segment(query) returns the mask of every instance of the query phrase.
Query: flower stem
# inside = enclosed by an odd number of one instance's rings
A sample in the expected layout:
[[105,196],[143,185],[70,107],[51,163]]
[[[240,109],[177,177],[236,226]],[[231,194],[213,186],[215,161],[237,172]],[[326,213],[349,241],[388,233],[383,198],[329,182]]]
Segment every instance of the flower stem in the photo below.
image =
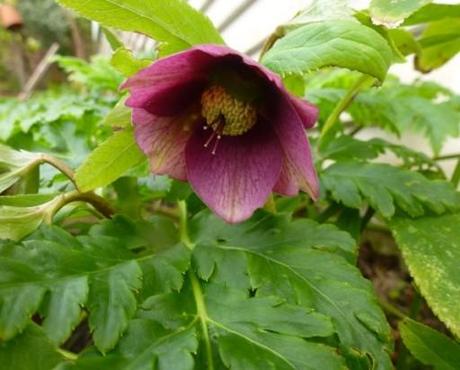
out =
[[364,88],[371,85],[374,81],[374,77],[367,75],[362,75],[351,88],[346,94],[337,104],[327,119],[323,127],[320,137],[320,143],[324,141],[326,137],[330,134],[338,119],[341,113],[346,110],[358,93]]
[[62,173],[72,182],[75,187],[76,188],[77,188],[74,175],[74,172],[67,164],[60,160],[56,158],[46,154],[42,154],[40,159],[40,163],[46,163],[54,167],[60,171]]
[[115,212],[105,199],[91,192],[89,193],[81,193],[76,190],[62,194],[62,195],[54,199],[52,205],[47,212],[45,219],[45,223],[51,224],[53,218],[56,213],[66,205],[72,202],[81,201],[91,204],[94,208],[107,218],[111,218]]
[[[209,319],[207,312],[203,293],[201,287],[200,282],[192,268],[188,272],[192,288],[197,314],[201,324],[202,333],[205,346],[207,362],[207,370],[214,370],[212,346],[207,323]],[[187,212],[187,206],[185,201],[178,201],[179,217],[179,224],[180,238],[183,244],[190,249],[194,249],[194,244],[190,239],[188,234],[187,219],[188,221]]]

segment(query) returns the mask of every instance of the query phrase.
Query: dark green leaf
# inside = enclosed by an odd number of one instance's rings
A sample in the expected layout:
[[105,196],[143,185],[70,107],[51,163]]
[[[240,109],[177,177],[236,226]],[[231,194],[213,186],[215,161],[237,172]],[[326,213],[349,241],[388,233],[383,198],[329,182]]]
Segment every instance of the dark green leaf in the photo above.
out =
[[416,358],[426,365],[432,365],[437,370],[457,370],[460,363],[460,344],[433,329],[429,327],[409,319],[406,319],[399,324],[400,333],[405,345]]
[[[194,252],[194,256],[200,277],[209,281],[241,288],[246,285],[252,288],[259,299],[266,297],[278,296],[285,299],[289,304],[311,309],[331,318],[339,339],[340,352],[351,362],[356,361],[369,368],[373,366],[377,369],[391,369],[391,364],[387,352],[389,348],[390,335],[385,319],[374,299],[369,283],[363,279],[357,269],[337,254],[333,252],[338,241],[342,244],[353,244],[352,239],[344,233],[331,226],[322,226],[306,220],[299,220],[288,222],[282,217],[272,217],[260,214],[242,225],[230,226],[204,213],[197,217],[194,223],[194,237],[198,244]],[[229,338],[221,345],[228,346],[225,351],[237,351],[237,346],[243,343],[240,335],[235,336],[228,334]],[[290,356],[285,357],[294,362],[295,366],[277,365],[276,369],[306,369],[309,365],[295,362]],[[228,361],[232,360],[235,366],[242,366],[237,357],[242,355],[244,360],[251,361],[238,351],[236,354],[228,354]],[[276,349],[280,348],[275,337],[268,336],[265,340]],[[258,358],[265,357],[266,361],[275,361],[263,351]],[[296,342],[286,343],[287,348],[296,348]],[[322,368],[319,364],[314,363],[313,369]],[[245,263],[249,271],[249,279],[244,268]],[[219,320],[226,320],[225,316],[231,317],[229,312]],[[256,365],[249,361],[253,369],[259,369]],[[224,298],[220,298],[219,302],[225,302]],[[251,344],[251,350],[256,347]],[[369,358],[373,365],[368,362]]]
[[34,324],[30,324],[19,336],[10,341],[0,343],[0,363],[3,370],[52,370],[59,363],[63,360],[62,356],[57,352],[57,348],[50,342],[40,327]]
[[[86,306],[89,311],[89,323],[94,332],[95,344],[103,353],[113,348],[136,310],[136,296],[144,285],[141,280],[143,276],[154,280],[146,282],[146,288],[152,291],[151,285],[155,285],[157,291],[168,292],[174,289],[180,289],[182,284],[182,273],[189,267],[189,251],[180,244],[174,246],[177,240],[171,240],[169,245],[163,244],[161,250],[151,244],[150,239],[159,238],[163,228],[168,229],[165,224],[161,229],[150,225],[151,234],[147,234],[147,224],[140,226],[118,217],[113,221],[107,221],[103,229],[96,229],[88,236],[81,236],[77,239],[58,228],[44,228],[24,243],[0,246],[0,336],[5,339],[10,339],[25,327],[34,313],[43,305],[42,311],[45,318],[43,326],[49,336],[57,343],[62,343],[81,319],[81,308]],[[129,249],[133,244],[127,242],[128,233],[137,233],[136,250]],[[117,234],[126,236],[123,238],[116,238]],[[131,234],[132,241],[135,236]]]

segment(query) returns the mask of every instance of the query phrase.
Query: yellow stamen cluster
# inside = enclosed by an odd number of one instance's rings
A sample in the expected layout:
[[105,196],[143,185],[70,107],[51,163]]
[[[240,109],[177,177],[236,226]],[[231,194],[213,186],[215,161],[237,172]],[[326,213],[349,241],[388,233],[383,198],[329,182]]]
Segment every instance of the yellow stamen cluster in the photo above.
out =
[[201,111],[202,115],[206,120],[208,125],[214,129],[220,131],[219,134],[233,136],[242,135],[255,125],[257,118],[257,112],[254,106],[250,103],[241,101],[231,95],[222,86],[214,85],[204,91],[201,97]]

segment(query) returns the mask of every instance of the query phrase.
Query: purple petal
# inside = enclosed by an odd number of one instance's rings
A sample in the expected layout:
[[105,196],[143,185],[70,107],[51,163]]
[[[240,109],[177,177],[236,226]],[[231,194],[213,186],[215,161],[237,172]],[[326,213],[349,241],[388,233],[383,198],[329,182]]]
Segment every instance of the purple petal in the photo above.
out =
[[194,122],[187,121],[187,117],[182,116],[168,117],[159,117],[151,114],[143,109],[135,108],[133,111],[133,118],[136,140],[139,146],[149,159],[151,171],[156,174],[165,174],[179,180],[187,180],[185,165],[185,150],[186,144],[192,133],[192,127]]
[[308,129],[313,127],[317,120],[319,112],[318,108],[314,105],[306,101],[291,95],[289,95],[291,101],[299,116],[302,121],[304,127]]
[[316,172],[313,163],[310,146],[304,129],[302,120],[290,97],[281,93],[277,100],[276,106],[271,119],[284,153],[284,161],[281,173],[280,178],[275,187],[274,191],[286,195],[296,195],[300,189],[306,192],[314,199],[317,199],[319,195],[319,184]]
[[128,79],[122,86],[123,89],[130,89],[131,95],[125,104],[134,108],[142,108],[156,115],[174,115],[180,112],[188,102],[196,100],[201,92],[207,80],[209,70],[216,61],[215,58],[197,49],[191,49],[157,61]]
[[266,201],[279,177],[283,155],[278,140],[268,123],[262,122],[245,134],[233,137],[225,136],[220,140],[215,156],[210,148],[205,148],[204,144],[211,134],[209,130],[197,130],[188,142],[186,149],[186,162],[188,179],[197,194],[215,213],[230,223],[240,222],[250,217],[256,209],[263,206]]

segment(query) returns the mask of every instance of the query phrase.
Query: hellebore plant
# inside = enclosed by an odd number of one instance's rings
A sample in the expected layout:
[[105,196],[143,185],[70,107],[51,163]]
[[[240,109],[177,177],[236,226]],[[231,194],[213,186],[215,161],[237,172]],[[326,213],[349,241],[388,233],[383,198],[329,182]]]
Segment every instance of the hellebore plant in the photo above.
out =
[[312,127],[317,119],[318,111],[316,107],[288,93],[278,76],[249,58],[227,47],[212,45],[202,45],[160,60],[128,79],[123,87],[130,90],[131,95],[126,104],[132,108],[137,143],[149,158],[152,172],[156,174],[166,174],[176,179],[189,181],[198,196],[219,216],[231,223],[240,222],[250,217],[256,209],[263,206],[272,191],[289,196],[295,195],[302,189],[314,199],[318,197],[319,187],[305,130]]

